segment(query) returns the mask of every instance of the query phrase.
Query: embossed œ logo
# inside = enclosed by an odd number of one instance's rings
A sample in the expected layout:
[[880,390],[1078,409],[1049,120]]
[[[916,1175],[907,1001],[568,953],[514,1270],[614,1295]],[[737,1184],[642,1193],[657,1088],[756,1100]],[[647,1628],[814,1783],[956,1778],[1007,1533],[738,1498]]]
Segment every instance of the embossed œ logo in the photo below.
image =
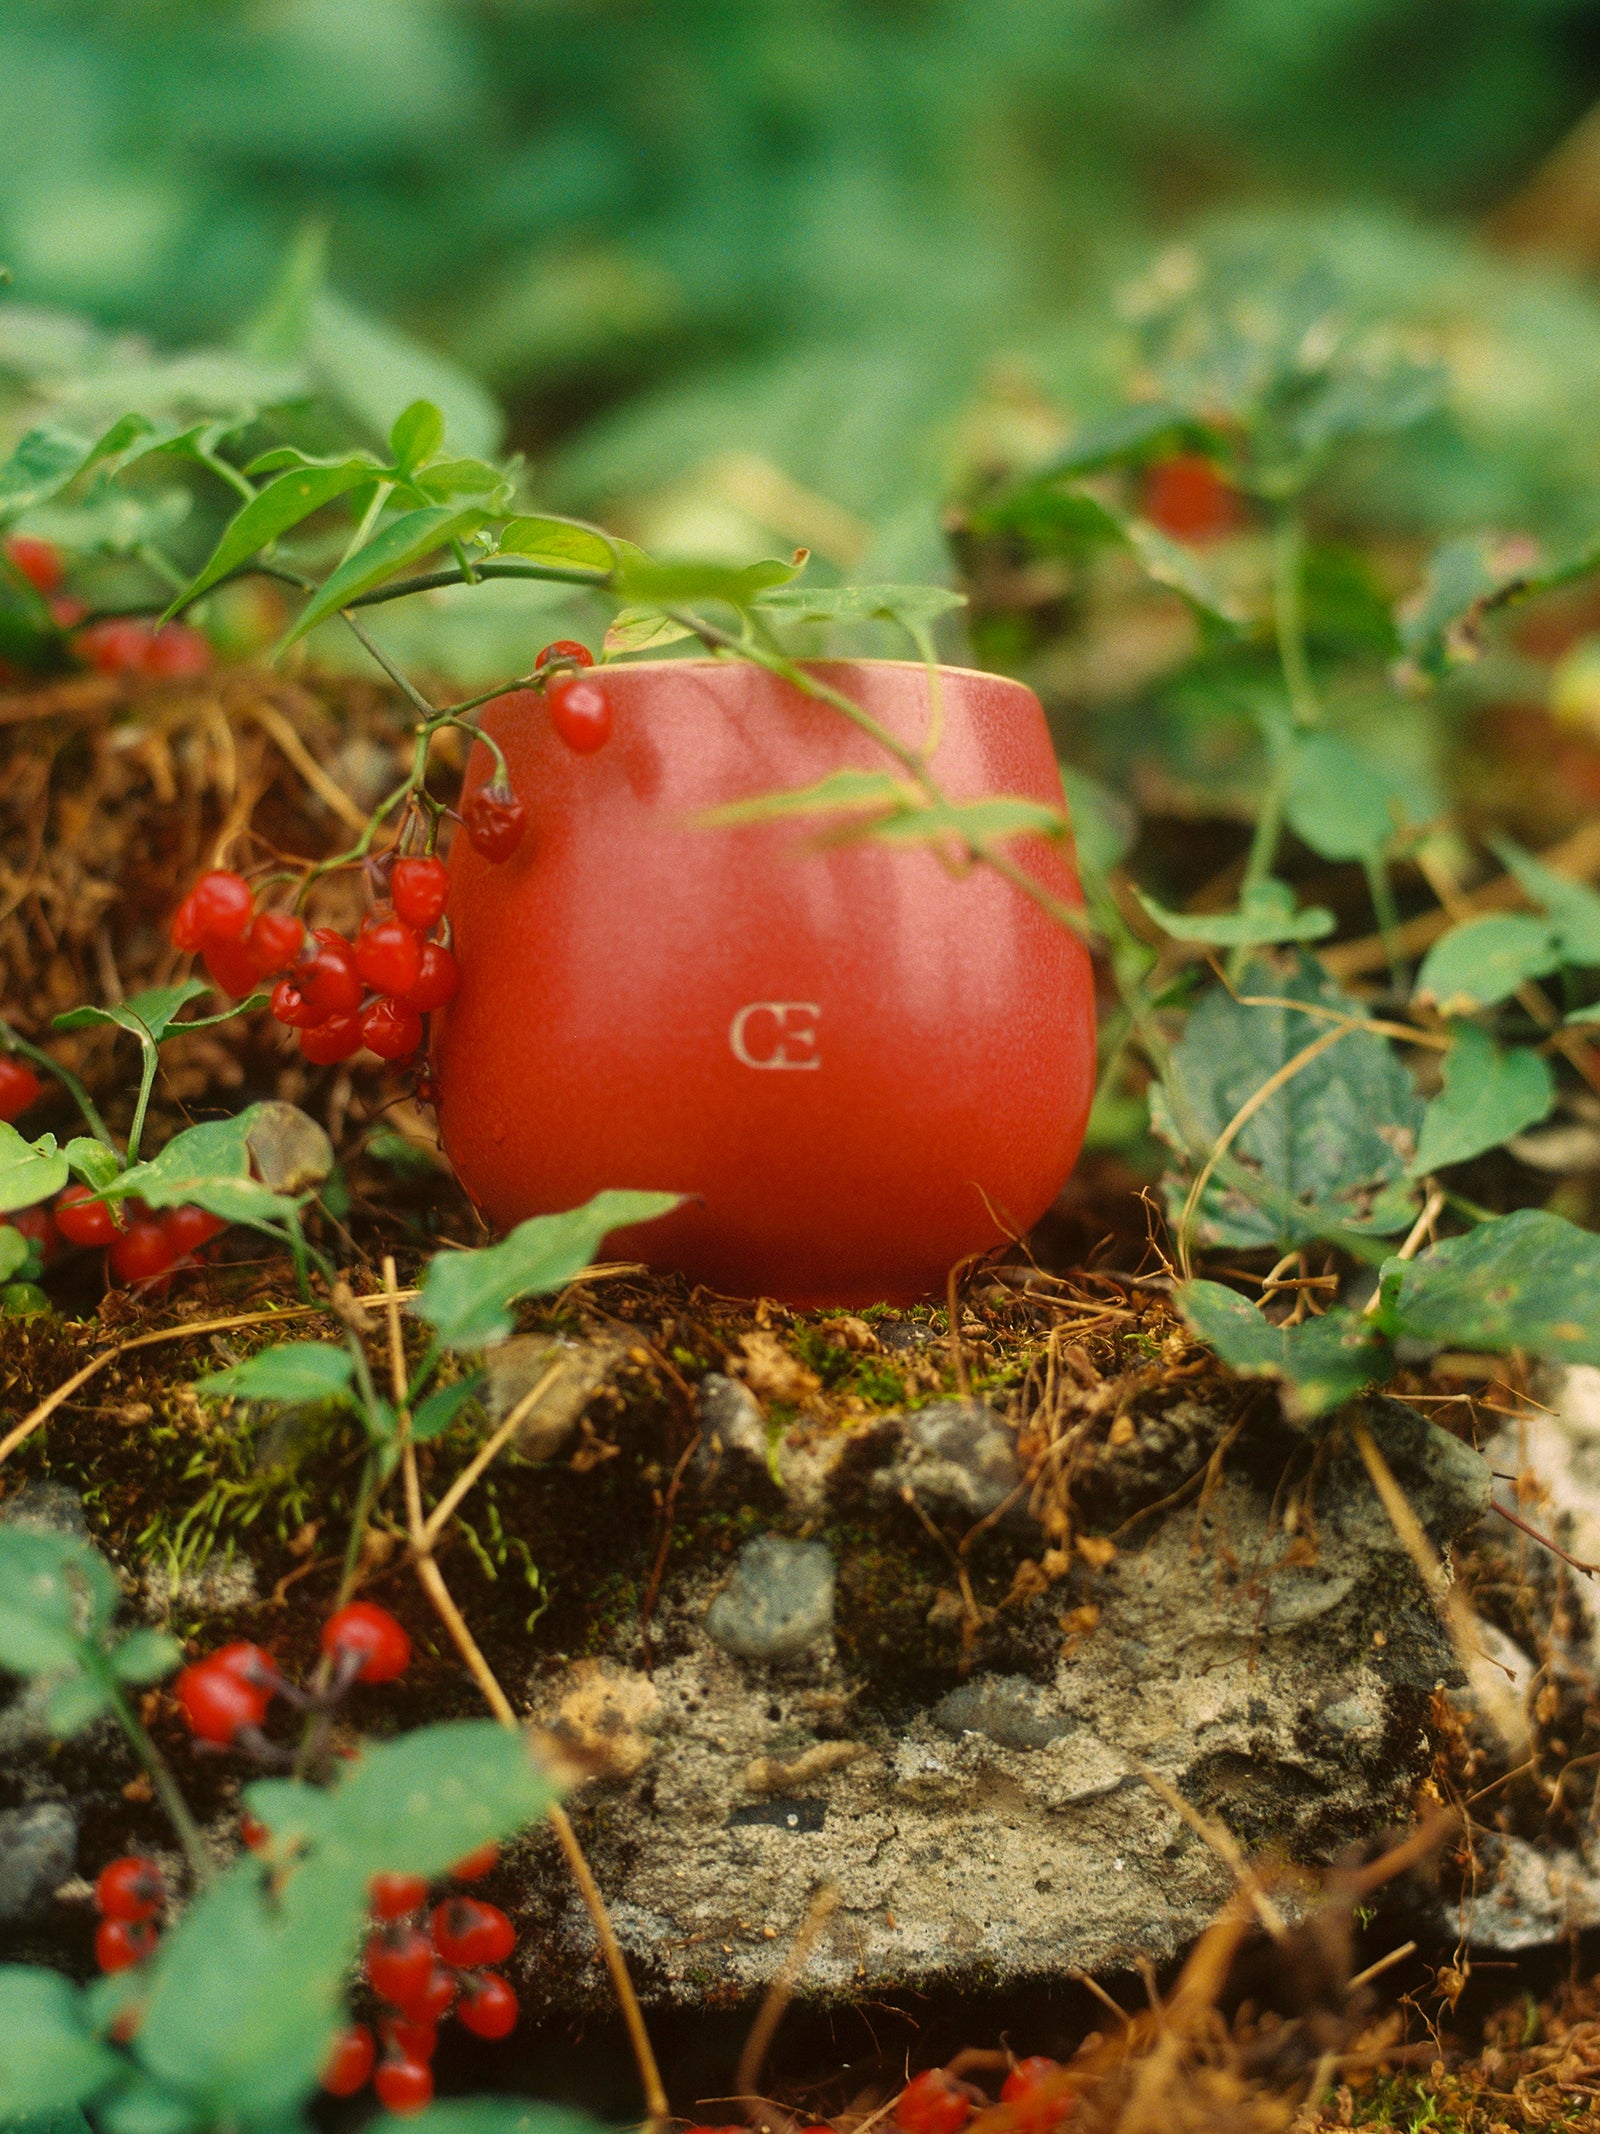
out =
[[729,1044],[735,1058],[746,1067],[761,1070],[817,1070],[822,1064],[816,1049],[820,1003],[791,1001],[759,1001],[742,1006],[733,1017],[729,1030]]

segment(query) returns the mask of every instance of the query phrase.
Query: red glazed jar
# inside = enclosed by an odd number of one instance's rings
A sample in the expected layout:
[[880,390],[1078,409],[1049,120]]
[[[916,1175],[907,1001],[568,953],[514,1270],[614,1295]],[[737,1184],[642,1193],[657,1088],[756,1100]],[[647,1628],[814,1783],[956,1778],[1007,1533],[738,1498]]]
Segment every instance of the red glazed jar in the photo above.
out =
[[[1030,1226],[1052,1202],[1080,1148],[1095,1076],[1094,982],[1083,942],[985,866],[955,876],[932,849],[867,842],[818,849],[815,819],[708,829],[694,818],[716,806],[813,782],[842,767],[895,768],[885,754],[838,712],[750,663],[683,659],[602,669],[615,725],[605,748],[577,756],[554,736],[538,693],[517,691],[489,705],[482,722],[503,750],[528,826],[511,859],[493,865],[456,835],[449,909],[463,978],[457,999],[434,1020],[442,1140],[469,1195],[496,1228],[579,1204],[604,1187],[677,1190],[695,1198],[663,1221],[612,1237],[609,1252],[681,1269],[719,1291],[816,1306],[905,1301],[942,1288],[952,1263]],[[956,800],[1006,793],[1063,805],[1059,772],[1038,700],[1018,682],[965,669],[940,669],[945,721],[935,774]],[[920,744],[929,727],[928,673],[917,662],[831,661],[810,669],[904,740]],[[1046,839],[1021,838],[1006,849],[1058,899],[1081,901],[1069,859]],[[468,793],[493,774],[481,745],[467,764]]]

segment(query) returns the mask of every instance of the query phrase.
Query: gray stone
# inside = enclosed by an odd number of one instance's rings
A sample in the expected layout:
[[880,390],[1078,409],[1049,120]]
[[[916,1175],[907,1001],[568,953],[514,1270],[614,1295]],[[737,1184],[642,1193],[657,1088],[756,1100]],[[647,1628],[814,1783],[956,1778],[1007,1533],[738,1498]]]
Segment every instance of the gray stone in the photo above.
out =
[[1447,1934],[1460,1937],[1478,1952],[1508,1955],[1552,1944],[1600,1924],[1600,1875],[1584,1856],[1568,1849],[1540,1850],[1522,1838],[1480,1832],[1474,1839],[1480,1875],[1477,1889],[1458,1906],[1447,1909],[1443,1922]]
[[485,1359],[488,1380],[487,1405],[491,1416],[498,1424],[520,1403],[535,1394],[514,1436],[517,1451],[529,1459],[551,1458],[562,1452],[576,1433],[585,1408],[626,1354],[628,1343],[615,1335],[581,1339],[532,1335],[517,1336],[490,1349]]
[[984,1675],[969,1681],[946,1695],[932,1711],[934,1723],[957,1738],[966,1733],[978,1733],[1004,1746],[1021,1750],[1042,1749],[1071,1731],[1075,1722],[1060,1711],[1039,1685],[1017,1675]]
[[790,1660],[832,1636],[835,1577],[831,1550],[823,1543],[790,1541],[770,1534],[752,1539],[741,1550],[731,1577],[710,1607],[705,1620],[706,1634],[726,1651],[746,1660],[769,1662]]
[[89,1538],[83,1507],[77,1492],[63,1485],[45,1481],[30,1481],[0,1504],[0,1522],[85,1539]]
[[[995,1513],[1020,1486],[1024,1474],[1016,1455],[1014,1434],[995,1411],[978,1401],[940,1401],[900,1417],[901,1449],[894,1461],[874,1479],[874,1494],[897,1498],[906,1487],[929,1513],[954,1515],[971,1523]],[[1001,1523],[1011,1531],[1037,1531],[1020,1498]]]
[[79,1829],[74,1811],[63,1801],[42,1801],[26,1807],[0,1811],[0,1921],[11,1923],[35,1918],[46,1909],[56,1889],[73,1873]]
[[759,1403],[745,1385],[719,1372],[708,1372],[699,1381],[699,1420],[702,1436],[690,1465],[690,1479],[703,1488],[719,1477],[749,1475],[753,1469],[769,1475],[767,1423]]

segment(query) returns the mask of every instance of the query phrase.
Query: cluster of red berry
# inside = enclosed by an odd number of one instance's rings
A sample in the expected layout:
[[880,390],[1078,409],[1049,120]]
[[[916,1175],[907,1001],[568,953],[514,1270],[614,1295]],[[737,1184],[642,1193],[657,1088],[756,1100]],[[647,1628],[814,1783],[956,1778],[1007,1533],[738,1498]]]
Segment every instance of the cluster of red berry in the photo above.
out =
[[[989,2104],[983,2093],[939,2067],[911,2078],[894,2106],[894,2120],[902,2134],[959,2134],[976,2109]],[[1010,2108],[1012,2124],[1023,2134],[1048,2134],[1069,2119],[1076,2105],[1073,2093],[1058,2080],[1063,2071],[1060,2062],[1039,2054],[1016,2061],[1002,2084],[999,2101]]]
[[20,534],[4,542],[5,559],[46,599],[54,624],[69,636],[73,654],[85,665],[98,671],[135,673],[169,679],[193,678],[212,665],[212,648],[204,634],[180,622],[161,625],[133,616],[109,617],[84,625],[87,609],[83,602],[61,590],[65,574],[61,556],[50,542]]
[[[516,1945],[513,1922],[497,1906],[458,1892],[434,1904],[425,1925],[420,1916],[432,1890],[421,1876],[386,1874],[374,1878],[369,1895],[376,1928],[366,1946],[362,1971],[383,2008],[375,2027],[358,2021],[339,2037],[322,2073],[323,2088],[343,2097],[360,2090],[370,2077],[380,2101],[392,2112],[419,2111],[433,2096],[432,2060],[439,2021],[451,2011],[474,2035],[491,2041],[505,2038],[518,2022],[519,2004],[514,1990],[493,1966],[504,1962]],[[494,1866],[498,1850],[490,1844],[456,1864],[450,1873],[458,1881],[477,1880]]]
[[[603,686],[582,671],[593,666],[593,655],[579,641],[559,640],[545,647],[536,658],[535,672],[560,668],[544,685],[543,702],[554,732],[573,753],[593,754],[605,745],[612,731],[612,708]],[[525,808],[503,776],[498,775],[465,798],[460,812],[464,834],[474,849],[493,864],[507,862],[522,841],[526,818]],[[511,692],[507,701],[516,701],[521,692]]]
[[180,951],[201,953],[210,977],[224,993],[240,999],[271,978],[270,1011],[278,1021],[298,1032],[301,1051],[313,1064],[328,1065],[348,1058],[363,1046],[389,1061],[409,1060],[423,1045],[425,1015],[453,1000],[460,983],[459,965],[448,947],[430,936],[443,914],[449,895],[449,872],[436,856],[413,856],[395,860],[389,876],[390,907],[373,914],[353,940],[328,927],[308,931],[300,917],[286,911],[257,911],[250,886],[239,874],[217,869],[201,877],[182,902],[172,922],[171,938]]
[[94,1886],[94,1900],[100,1919],[94,1942],[96,1961],[104,1973],[125,1971],[152,1955],[160,1936],[154,1920],[166,1894],[161,1871],[155,1862],[133,1854],[116,1860],[103,1869]]
[[227,1226],[221,1220],[195,1205],[185,1204],[157,1212],[135,1197],[121,1202],[117,1213],[83,1184],[67,1185],[50,1208],[42,1205],[14,1212],[3,1220],[38,1247],[41,1259],[48,1264],[65,1244],[87,1248],[107,1248],[112,1279],[123,1285],[153,1281],[166,1276],[194,1257]]
[[214,1747],[255,1745],[275,1696],[303,1705],[336,1700],[357,1680],[377,1685],[403,1674],[411,1659],[411,1642],[402,1625],[386,1610],[372,1602],[355,1601],[336,1611],[323,1625],[320,1642],[323,1654],[333,1665],[331,1689],[318,1699],[292,1687],[264,1648],[248,1641],[234,1641],[181,1671],[174,1685],[174,1695],[195,1738]]

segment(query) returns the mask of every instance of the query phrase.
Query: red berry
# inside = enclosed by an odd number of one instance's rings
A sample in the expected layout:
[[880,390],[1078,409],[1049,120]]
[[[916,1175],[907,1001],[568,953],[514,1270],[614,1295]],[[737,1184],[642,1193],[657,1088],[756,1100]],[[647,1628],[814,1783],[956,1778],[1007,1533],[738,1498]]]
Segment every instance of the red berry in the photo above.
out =
[[398,1621],[384,1609],[372,1602],[356,1601],[337,1611],[323,1626],[320,1640],[322,1652],[336,1659],[359,1658],[360,1664],[355,1671],[358,1678],[374,1684],[389,1680],[404,1672],[411,1658],[411,1639]]
[[437,1962],[437,1953],[427,1933],[412,1925],[387,1925],[369,1939],[365,1951],[365,1974],[375,1993],[397,2007],[405,2008],[426,1997]]
[[334,2096],[343,2097],[353,2095],[364,2086],[372,2072],[376,2054],[375,2041],[371,2031],[365,2024],[356,2024],[342,2032],[336,2039],[324,2064],[320,2079],[321,2087]]
[[1237,530],[1244,521],[1238,493],[1223,479],[1213,462],[1199,454],[1185,453],[1153,464],[1146,470],[1142,500],[1144,515],[1161,530],[1177,540],[1199,542],[1217,539]]
[[171,921],[170,936],[174,947],[185,953],[193,953],[200,949],[204,940],[198,909],[192,891],[180,904]]
[[54,1205],[53,1215],[60,1232],[72,1244],[85,1247],[101,1247],[111,1244],[118,1234],[112,1210],[106,1202],[94,1198],[87,1185],[72,1183],[63,1190]]
[[364,991],[350,943],[327,929],[317,929],[313,937],[316,947],[296,967],[291,980],[321,1022],[354,1014],[359,1009]]
[[456,1996],[456,1972],[436,1960],[427,1978],[419,1988],[399,2004],[402,2014],[415,2021],[437,2021],[449,2010]]
[[451,1877],[464,1881],[477,1880],[490,1873],[498,1863],[499,1849],[497,1842],[489,1841],[454,1864],[450,1870]]
[[495,1972],[482,1972],[463,1980],[463,1995],[457,2012],[461,2021],[468,2030],[485,2039],[500,2039],[509,2034],[518,2020],[519,2006],[516,1994],[506,1981]]
[[281,979],[272,989],[269,999],[269,1011],[277,1021],[291,1028],[308,1029],[315,1027],[320,1018],[317,1011],[307,1000],[297,984],[289,979]]
[[195,1205],[184,1204],[162,1211],[157,1220],[178,1258],[185,1258],[197,1252],[228,1226],[222,1219]]
[[47,603],[53,621],[58,629],[64,632],[75,629],[89,613],[88,605],[80,599],[66,595],[56,595],[49,598]]
[[265,1851],[270,1839],[270,1831],[256,1817],[247,1811],[241,1815],[239,1826],[239,1838],[244,1847],[254,1852]]
[[594,753],[604,746],[612,731],[612,711],[606,692],[598,682],[584,677],[571,676],[552,681],[546,693],[551,724],[557,735],[569,749],[578,754]]
[[55,1256],[59,1247],[59,1233],[50,1210],[41,1204],[13,1213],[5,1220],[30,1242],[38,1247],[41,1258],[47,1261]]
[[390,892],[395,912],[402,921],[420,933],[428,933],[446,909],[449,891],[449,875],[443,862],[434,856],[402,858],[395,863],[390,878]]
[[509,786],[496,782],[479,787],[462,805],[462,819],[469,844],[491,863],[499,864],[509,859],[522,839],[525,823],[525,809]]
[[304,945],[305,929],[302,921],[294,914],[282,912],[263,912],[254,919],[247,934],[247,942],[258,976],[264,977],[285,971],[296,961]]
[[390,2111],[400,2116],[423,2110],[431,2100],[433,2093],[433,2077],[427,2062],[401,2057],[384,2059],[373,2076],[373,2086],[380,2102]]
[[957,2134],[971,2116],[974,2105],[968,2090],[940,2067],[915,2076],[905,2087],[895,2105],[894,2117],[904,2134]]
[[381,1873],[373,1877],[369,1885],[369,1907],[376,1917],[383,1920],[399,1918],[419,1908],[427,1899],[429,1888],[427,1880],[420,1876],[398,1873]]
[[460,967],[452,952],[438,942],[428,942],[423,946],[419,978],[403,997],[401,1004],[422,1013],[429,1013],[448,1004],[460,989]]
[[256,960],[246,941],[206,940],[202,954],[206,969],[216,986],[224,993],[235,999],[242,999],[255,990],[260,976]]
[[229,1745],[242,1727],[259,1727],[264,1721],[270,1701],[270,1690],[246,1679],[230,1656],[241,1650],[259,1652],[259,1648],[228,1647],[183,1670],[174,1686],[174,1695],[195,1737],[217,1745]]
[[1071,2115],[1076,2100],[1071,2092],[1052,2085],[1061,2072],[1060,2062],[1046,2056],[1031,2056],[1018,2062],[1006,2078],[1001,2090],[1001,2102],[1012,2107],[1015,2125],[1027,2134],[1045,2134]]
[[464,1969],[501,1963],[515,1947],[516,1932],[508,1916],[496,1906],[472,1897],[455,1896],[435,1907],[431,1921],[434,1944],[446,1962]]
[[153,634],[148,623],[134,618],[106,618],[79,630],[73,640],[73,649],[79,659],[92,668],[106,673],[140,673],[144,670]]
[[390,996],[404,995],[417,980],[421,961],[421,944],[416,933],[393,913],[379,916],[362,930],[355,943],[356,966],[362,978],[379,993]]
[[112,1862],[102,1870],[94,1886],[94,1902],[104,1918],[136,1923],[148,1920],[159,1910],[164,1893],[163,1877],[155,1862],[140,1856],[125,1856]]
[[25,535],[14,535],[2,544],[7,561],[40,593],[47,595],[55,592],[62,582],[64,572],[60,555],[53,545],[39,538]]
[[117,1282],[123,1284],[152,1280],[170,1271],[178,1257],[159,1222],[151,1217],[134,1219],[112,1241],[109,1252],[110,1269]]
[[361,1013],[360,1024],[362,1042],[382,1058],[393,1060],[409,1058],[419,1049],[424,1035],[421,1017],[416,1008],[400,1000],[381,999],[372,1003]]
[[42,1085],[37,1075],[24,1063],[0,1054],[0,1121],[10,1122],[29,1109],[41,1094]]
[[165,678],[191,678],[207,671],[212,663],[212,648],[207,638],[195,628],[174,622],[156,629],[145,650],[144,671],[150,675]]
[[206,942],[222,940],[237,942],[244,936],[253,916],[253,896],[248,884],[235,871],[218,869],[208,872],[195,883],[190,895],[202,940]]
[[157,1931],[148,1920],[132,1921],[119,1918],[106,1918],[97,1928],[94,1939],[95,1960],[103,1973],[115,1973],[130,1969],[152,1955],[159,1939]]
[[209,1656],[211,1663],[247,1686],[271,1696],[276,1693],[282,1679],[270,1653],[258,1644],[243,1639],[228,1643]]
[[542,649],[535,660],[535,672],[540,671],[557,661],[572,662],[586,669],[594,665],[593,655],[583,643],[571,640],[556,640]]
[[361,1019],[352,1014],[332,1018],[300,1032],[299,1043],[303,1056],[313,1064],[323,1066],[337,1064],[351,1057],[362,1045]]
[[437,2023],[431,2018],[415,2018],[402,2014],[390,2014],[380,2018],[379,2031],[386,2054],[430,2062],[437,2047]]

